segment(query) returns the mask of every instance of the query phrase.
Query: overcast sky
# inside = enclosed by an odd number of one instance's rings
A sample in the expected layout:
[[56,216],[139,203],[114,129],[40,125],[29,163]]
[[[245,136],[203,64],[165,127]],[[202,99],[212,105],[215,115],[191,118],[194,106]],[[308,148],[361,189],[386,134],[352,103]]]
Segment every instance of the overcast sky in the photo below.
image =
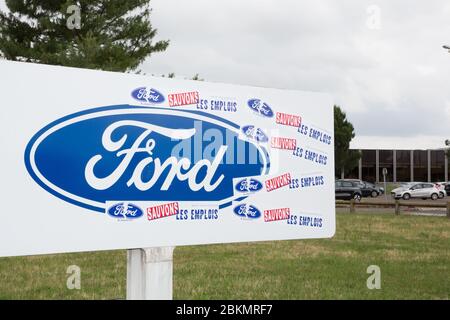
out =
[[148,74],[167,74],[171,72],[188,77],[198,73],[207,81],[326,92],[330,93],[337,104],[341,105],[354,125],[358,135],[375,136],[384,135],[397,136],[428,135],[450,137],[450,55],[441,46],[450,42],[450,0],[421,1],[393,0],[366,1],[362,0],[200,0],[152,0],[152,25],[158,29],[158,39],[169,39],[171,43],[166,52],[155,54],[144,63],[141,69]]

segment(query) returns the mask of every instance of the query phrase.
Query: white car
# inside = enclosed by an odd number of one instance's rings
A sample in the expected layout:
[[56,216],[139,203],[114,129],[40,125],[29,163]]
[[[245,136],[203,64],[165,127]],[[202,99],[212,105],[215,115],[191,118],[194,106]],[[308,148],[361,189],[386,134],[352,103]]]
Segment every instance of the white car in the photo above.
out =
[[395,189],[391,191],[392,196],[396,199],[401,199],[408,200],[411,198],[421,198],[425,200],[428,199],[437,200],[440,196],[441,191],[437,188],[435,184],[431,183],[411,183]]
[[443,198],[447,195],[446,192],[445,188],[446,184],[445,182],[438,182],[437,184],[436,182],[436,187],[438,188],[440,192],[439,194],[439,198]]
[[392,190],[391,193],[392,197],[395,197],[396,194],[400,192],[408,189],[413,186],[413,185],[423,183],[421,182],[403,182],[405,183],[401,183],[400,186]]

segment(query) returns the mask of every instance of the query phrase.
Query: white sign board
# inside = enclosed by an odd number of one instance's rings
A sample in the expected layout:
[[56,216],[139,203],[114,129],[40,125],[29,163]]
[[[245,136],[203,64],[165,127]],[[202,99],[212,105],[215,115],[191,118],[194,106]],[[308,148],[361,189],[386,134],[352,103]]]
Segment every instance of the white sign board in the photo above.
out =
[[0,183],[0,256],[5,256],[218,243],[332,237],[335,231],[333,110],[330,98],[324,94],[161,78],[42,65],[1,61],[0,66],[0,144],[1,150]]

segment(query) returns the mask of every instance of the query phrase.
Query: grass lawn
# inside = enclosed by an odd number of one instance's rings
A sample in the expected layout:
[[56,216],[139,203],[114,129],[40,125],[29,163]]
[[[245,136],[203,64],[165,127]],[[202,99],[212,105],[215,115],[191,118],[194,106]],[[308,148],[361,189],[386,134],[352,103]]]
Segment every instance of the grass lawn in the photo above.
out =
[[[396,216],[390,214],[342,214],[337,214],[337,232],[334,239],[288,241],[183,247],[176,248],[174,258],[174,299],[449,299],[450,291],[450,219],[443,217]],[[12,258],[0,258],[0,299],[124,299],[126,292],[126,251],[84,253]],[[378,265],[381,269],[381,290],[367,290],[366,281],[369,276],[365,271],[369,265]],[[81,269],[81,290],[70,290],[66,289],[67,269],[71,265],[78,265]]]

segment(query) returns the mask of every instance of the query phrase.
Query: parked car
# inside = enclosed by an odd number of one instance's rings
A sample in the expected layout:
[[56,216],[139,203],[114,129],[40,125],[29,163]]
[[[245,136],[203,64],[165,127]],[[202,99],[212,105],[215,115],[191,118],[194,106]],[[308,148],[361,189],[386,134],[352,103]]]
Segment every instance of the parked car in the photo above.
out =
[[[377,192],[378,194],[377,196],[384,194],[385,191],[384,188],[376,186],[375,184],[368,182],[364,182],[367,187],[371,188]],[[374,196],[371,192],[371,196],[373,197]]]
[[402,183],[401,183],[399,187],[396,188],[391,191],[391,195],[394,191],[395,192],[400,189],[405,189],[409,188],[414,185],[417,184],[423,183],[421,182],[404,182]]
[[412,198],[421,198],[425,200],[427,199],[438,200],[440,191],[435,184],[431,183],[411,183],[395,189],[391,191],[392,196],[396,199],[401,199],[408,200]]
[[335,182],[335,197],[336,199],[347,200],[353,199],[357,201],[360,201],[362,197],[362,191],[358,183],[351,181],[339,180]]
[[450,183],[446,183],[445,186],[446,195],[449,196],[450,196]]
[[376,185],[372,184],[373,185],[377,188],[378,188],[379,192],[379,196],[380,195],[385,193],[385,191],[383,187],[377,187]]
[[436,186],[439,190],[439,198],[443,198],[447,195],[446,190],[446,188],[445,190],[447,184],[443,182],[440,182],[436,183]]
[[383,193],[384,191],[385,190],[382,191],[373,184],[357,179],[342,179],[338,181],[348,181],[352,182],[357,183],[359,188],[360,188],[362,193],[362,197],[376,197]]

